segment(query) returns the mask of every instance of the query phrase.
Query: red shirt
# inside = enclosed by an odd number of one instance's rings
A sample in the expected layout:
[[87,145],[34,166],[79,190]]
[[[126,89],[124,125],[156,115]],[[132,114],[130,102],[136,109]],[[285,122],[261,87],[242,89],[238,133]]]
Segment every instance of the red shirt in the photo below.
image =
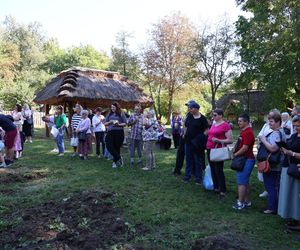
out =
[[253,152],[253,148],[255,141],[255,137],[252,128],[248,127],[240,132],[240,136],[239,138],[240,142],[238,147],[236,151],[236,152],[240,149],[241,149],[243,145],[248,145],[249,147],[247,151],[243,154],[248,158],[253,159],[255,158]]

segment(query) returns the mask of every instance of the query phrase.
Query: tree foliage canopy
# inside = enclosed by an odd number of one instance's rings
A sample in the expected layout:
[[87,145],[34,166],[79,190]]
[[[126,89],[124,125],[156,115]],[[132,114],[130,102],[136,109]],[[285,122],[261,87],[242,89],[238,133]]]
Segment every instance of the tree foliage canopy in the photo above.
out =
[[151,96],[156,102],[156,111],[158,115],[162,115],[161,110],[162,106],[160,101],[160,96],[164,91],[168,97],[166,116],[168,120],[172,111],[174,95],[181,87],[191,79],[192,75],[193,61],[192,62],[193,44],[197,32],[187,17],[183,16],[179,13],[175,13],[164,18],[159,22],[153,25],[152,29],[149,34],[148,43],[143,52],[142,58],[143,64],[143,70],[145,77],[145,81],[150,91]]
[[298,0],[284,1],[286,0],[265,0],[261,1],[251,0],[240,0],[236,2],[241,6],[243,10],[250,13],[250,17],[240,16],[236,24],[239,39],[238,44],[240,48],[239,50],[242,62],[242,67],[243,71],[239,79],[240,86],[245,87],[251,82],[256,81],[258,88],[265,89],[269,97],[268,106],[282,108],[287,104],[281,101],[284,100],[288,101],[291,98],[299,101],[300,87],[300,3]]

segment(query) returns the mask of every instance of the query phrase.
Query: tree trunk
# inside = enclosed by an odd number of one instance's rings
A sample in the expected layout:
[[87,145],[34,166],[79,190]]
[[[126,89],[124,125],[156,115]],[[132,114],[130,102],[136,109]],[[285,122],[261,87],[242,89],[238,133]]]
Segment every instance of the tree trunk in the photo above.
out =
[[212,94],[211,98],[212,104],[211,102],[212,108],[212,110],[215,110],[216,108],[216,91],[212,89]]
[[167,119],[167,124],[170,124],[170,120],[172,111],[173,102],[174,92],[172,91],[170,91],[169,96],[169,101],[168,105],[167,114],[166,113],[167,117],[166,117]]

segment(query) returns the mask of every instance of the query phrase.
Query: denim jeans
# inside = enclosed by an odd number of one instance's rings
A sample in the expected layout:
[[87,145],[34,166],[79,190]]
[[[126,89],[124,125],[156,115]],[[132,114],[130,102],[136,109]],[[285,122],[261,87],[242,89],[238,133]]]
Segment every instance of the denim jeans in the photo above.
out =
[[195,170],[195,176],[196,182],[201,182],[202,180],[202,170],[205,168],[204,151],[202,155],[198,153],[197,153],[193,150],[193,146],[189,143],[186,143],[185,146],[186,167],[186,168],[184,180],[188,180],[191,178],[192,172],[192,167],[194,164]]
[[155,141],[145,141],[144,143],[144,147],[146,159],[146,162],[145,167],[152,169],[156,167],[155,160],[154,151]]
[[268,207],[267,209],[277,212],[278,206],[279,189],[280,183],[280,172],[278,171],[270,171],[272,172],[264,173],[263,174],[264,184],[265,188],[268,193]]
[[58,146],[59,153],[64,153],[64,134],[60,132],[59,132],[56,138],[57,148]]
[[142,156],[143,141],[141,140],[131,138],[130,141],[130,158],[134,158],[135,156],[135,149],[137,149],[137,154],[140,159]]

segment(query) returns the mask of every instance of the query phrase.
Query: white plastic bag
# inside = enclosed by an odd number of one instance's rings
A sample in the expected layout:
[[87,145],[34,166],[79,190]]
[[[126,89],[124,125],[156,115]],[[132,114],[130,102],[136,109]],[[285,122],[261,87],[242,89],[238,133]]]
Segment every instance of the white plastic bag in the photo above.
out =
[[203,187],[207,190],[213,190],[214,188],[214,187],[211,174],[211,170],[210,165],[207,165],[205,169],[205,172],[203,180]]
[[50,134],[51,133],[52,134],[55,139],[58,135],[59,133],[59,130],[54,126],[52,126]]
[[263,178],[263,174],[259,172],[257,172],[257,177],[260,182],[264,182]]
[[76,137],[72,137],[70,140],[70,146],[75,147],[79,146],[78,145],[78,138]]

